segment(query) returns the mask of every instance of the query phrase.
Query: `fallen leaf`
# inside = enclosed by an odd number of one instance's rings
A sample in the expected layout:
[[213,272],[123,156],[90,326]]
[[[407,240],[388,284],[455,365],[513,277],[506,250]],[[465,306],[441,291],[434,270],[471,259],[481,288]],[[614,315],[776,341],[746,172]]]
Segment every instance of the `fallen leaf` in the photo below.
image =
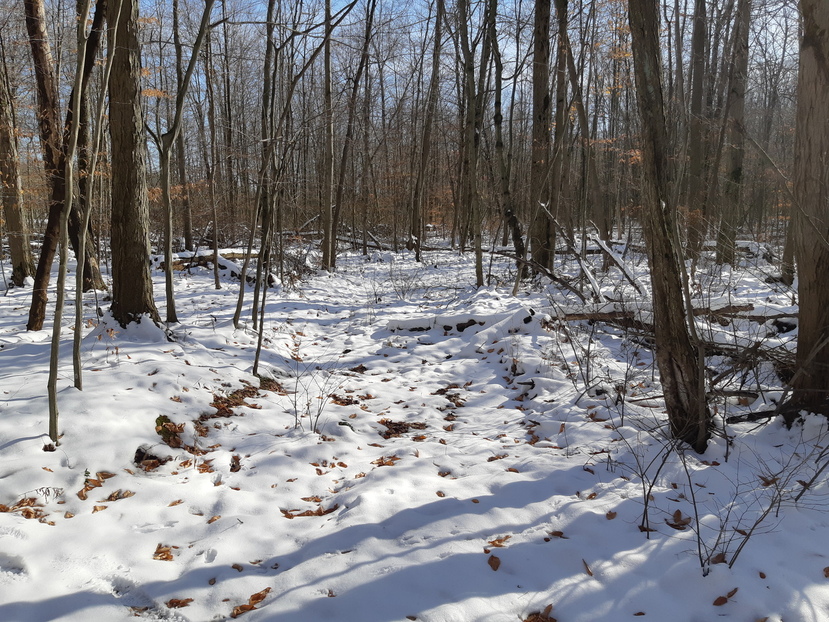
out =
[[221,518],[221,515],[215,515],[208,519],[207,524],[211,524],[215,522]]
[[108,506],[104,505],[97,505],[93,507],[92,513],[96,513],[103,510],[107,509]]
[[728,601],[728,598],[724,596],[719,596],[721,597],[716,598],[714,602],[713,603],[714,606],[721,606],[725,605]]
[[511,535],[507,535],[502,537],[494,539],[495,540],[488,541],[489,545],[495,548],[504,548],[505,544],[511,537]]
[[175,500],[168,504],[168,507],[172,507],[180,504],[184,502],[183,501],[182,499],[177,499],[179,500]]
[[612,520],[616,518],[617,514],[617,512],[613,511],[608,511],[606,514],[606,519],[608,520]]
[[761,579],[765,579],[766,577],[766,575],[763,571],[759,572],[759,576]]
[[267,594],[271,591],[271,587],[267,587],[261,591],[254,594],[249,598],[249,604],[254,605],[254,606],[262,602],[266,598]]
[[583,559],[582,560],[586,572],[589,576],[593,577],[594,575],[587,562]]
[[737,593],[739,588],[735,588],[733,589],[727,593],[727,598],[731,598]]
[[255,609],[253,605],[246,604],[235,606],[231,613],[231,617],[235,619],[244,613]]
[[166,546],[161,543],[159,543],[153,555],[153,559],[163,561],[173,561],[174,558],[170,546]]
[[177,599],[173,598],[166,602],[165,605],[170,608],[181,608],[186,607],[195,599],[189,598],[181,599]]
[[492,555],[488,558],[488,564],[492,569],[493,571],[497,571],[499,568],[501,563],[500,559],[496,556]]

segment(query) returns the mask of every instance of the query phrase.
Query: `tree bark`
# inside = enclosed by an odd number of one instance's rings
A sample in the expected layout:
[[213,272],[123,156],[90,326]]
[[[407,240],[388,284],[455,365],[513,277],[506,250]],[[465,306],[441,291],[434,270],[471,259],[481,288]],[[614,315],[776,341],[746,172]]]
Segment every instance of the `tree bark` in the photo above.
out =
[[[141,68],[138,35],[138,0],[123,0],[123,7],[117,26],[117,49],[109,48],[109,54],[114,54],[113,67],[109,80],[112,189],[111,235],[113,290],[112,316],[124,327],[133,322],[140,322],[145,315],[155,322],[159,322],[159,314],[154,302],[150,266],[149,215],[146,181],[145,137],[140,96],[141,92],[140,77]],[[109,14],[115,13],[110,6]]]
[[18,164],[18,147],[13,102],[4,59],[0,68],[0,193],[2,193],[2,205],[6,221],[6,231],[8,236],[12,267],[12,283],[18,287],[23,286],[26,278],[34,273],[34,264],[30,244],[28,227],[25,216],[22,198],[23,193]]
[[[57,250],[60,231],[60,220],[66,197],[65,165],[67,142],[67,137],[62,134],[59,122],[59,100],[54,71],[54,63],[46,29],[46,18],[43,0],[25,0],[26,25],[35,68],[39,130],[44,165],[50,188],[49,213],[40,256],[37,265],[27,330],[41,330],[44,323],[51,267]],[[86,53],[81,83],[81,96],[87,87],[100,41],[100,30],[106,8],[106,0],[98,0],[91,33],[86,42]],[[94,288],[103,289],[104,284],[99,272],[96,258],[91,251],[86,251],[85,262],[84,291]],[[77,253],[81,219],[77,207],[68,214],[70,240]],[[72,110],[67,110],[64,134],[72,124]]]
[[797,371],[792,381],[793,391],[786,420],[791,424],[799,408],[828,413],[827,402],[829,395],[829,289],[826,285],[826,276],[829,272],[829,168],[826,163],[829,152],[829,121],[825,107],[829,97],[829,4],[823,0],[800,0],[803,32],[800,51],[795,149],[795,172],[794,187],[798,205],[795,222],[795,255],[797,260],[798,292],[800,298],[797,352]]
[[[436,10],[433,51],[432,56],[430,81],[428,90],[420,148],[420,158],[416,174],[411,206],[410,240],[416,256],[416,261],[421,262],[422,241],[423,207],[426,184],[426,178],[432,145],[432,133],[438,98],[440,71],[440,57],[442,46],[442,30],[445,13],[445,7],[444,0],[436,0]],[[364,223],[364,232],[368,229],[367,223]],[[364,235],[364,249],[367,242]]]
[[644,229],[650,266],[655,324],[656,356],[672,437],[685,442],[698,452],[705,452],[709,435],[709,413],[705,399],[703,371],[698,354],[699,345],[692,340],[693,317],[688,308],[680,270],[675,208],[669,202],[668,150],[662,87],[659,36],[659,17],[656,4],[651,0],[628,0],[636,90],[641,121],[643,163]]
[[[533,262],[546,268],[552,267],[553,252],[552,248],[553,232],[550,214],[556,215],[551,204],[550,161],[550,135],[552,122],[550,84],[550,34],[551,0],[536,0],[535,5],[533,39],[532,90],[533,96],[532,137],[530,179],[530,222],[528,235],[531,254]],[[561,144],[557,144],[556,148],[561,148]],[[560,128],[556,126],[557,135]],[[566,6],[566,0],[562,3]]]
[[733,264],[735,259],[735,244],[743,179],[743,167],[745,152],[745,139],[742,131],[745,115],[745,99],[748,65],[749,30],[751,14],[751,0],[739,0],[738,4],[732,66],[731,86],[726,111],[729,137],[727,141],[725,188],[716,252],[716,260],[718,264]]

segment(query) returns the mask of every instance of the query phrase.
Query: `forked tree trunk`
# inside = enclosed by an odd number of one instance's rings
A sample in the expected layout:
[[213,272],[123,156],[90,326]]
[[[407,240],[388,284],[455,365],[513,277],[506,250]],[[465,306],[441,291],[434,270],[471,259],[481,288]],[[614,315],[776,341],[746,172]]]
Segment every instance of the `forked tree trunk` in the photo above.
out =
[[[66,120],[62,131],[59,121],[59,101],[54,71],[54,64],[46,30],[46,18],[43,0],[25,0],[26,24],[35,69],[38,109],[38,121],[44,166],[50,187],[50,198],[48,219],[36,271],[31,304],[27,326],[27,330],[41,330],[45,319],[47,293],[52,265],[58,246],[61,214],[64,208],[66,193],[65,165],[67,138],[63,133],[72,125],[72,110],[67,111]],[[86,89],[100,42],[100,30],[107,4],[105,0],[98,0],[91,33],[86,42],[86,54],[81,83],[81,96]],[[85,249],[84,274],[84,290],[105,288],[95,256],[90,249]],[[69,240],[77,253],[79,247],[80,211],[76,205],[68,214]]]
[[629,0],[629,10],[636,89],[641,120],[643,164],[644,226],[651,276],[656,346],[656,356],[672,437],[686,442],[698,452],[705,452],[709,435],[709,414],[705,398],[703,370],[698,357],[698,347],[689,333],[693,319],[683,303],[684,289],[680,269],[675,207],[669,201],[668,151],[662,87],[659,39],[659,17],[656,4],[651,0]]
[[829,99],[829,4],[824,0],[800,0],[803,33],[800,52],[795,150],[795,195],[798,202],[795,223],[795,255],[797,260],[798,290],[800,300],[797,351],[797,370],[792,382],[794,390],[786,420],[791,424],[800,408],[828,413],[827,402],[829,395],[829,291],[825,278],[829,271],[829,168],[826,161],[829,150],[829,117],[826,113],[826,103]]

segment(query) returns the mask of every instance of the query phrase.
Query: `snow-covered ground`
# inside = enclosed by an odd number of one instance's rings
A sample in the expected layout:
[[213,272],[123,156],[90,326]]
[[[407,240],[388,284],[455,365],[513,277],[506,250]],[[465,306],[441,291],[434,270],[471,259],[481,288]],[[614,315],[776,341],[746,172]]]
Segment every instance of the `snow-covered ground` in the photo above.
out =
[[[125,330],[110,321],[94,322],[94,295],[88,294],[83,346],[84,391],[72,388],[70,308],[66,317],[59,389],[61,443],[48,453],[46,384],[51,331],[25,332],[31,289],[11,289],[0,301],[0,620],[220,620],[240,616],[252,621],[505,621],[614,622],[622,620],[807,622],[829,620],[829,498],[822,467],[828,440],[824,418],[812,417],[789,431],[779,422],[728,425],[703,455],[672,450],[664,434],[665,421],[650,349],[633,331],[555,318],[584,308],[573,298],[543,288],[511,298],[510,266],[495,260],[500,285],[475,291],[471,260],[448,251],[428,253],[420,266],[405,254],[345,255],[336,274],[323,273],[268,297],[260,378],[251,375],[257,334],[231,326],[238,285],[227,278],[218,292],[207,269],[176,277],[179,323],[168,334],[146,322]],[[700,306],[753,303],[757,313],[791,310],[791,293],[772,290],[754,269],[711,277],[696,292]],[[775,337],[772,325],[737,319],[715,329],[699,318],[707,337],[725,342],[790,341],[796,331]],[[717,417],[768,407],[780,393],[762,368],[734,374],[733,384],[764,388],[759,400],[717,404]],[[645,305],[616,267],[596,279],[609,298],[627,297],[626,310]],[[155,273],[158,303],[163,315],[163,278]]]

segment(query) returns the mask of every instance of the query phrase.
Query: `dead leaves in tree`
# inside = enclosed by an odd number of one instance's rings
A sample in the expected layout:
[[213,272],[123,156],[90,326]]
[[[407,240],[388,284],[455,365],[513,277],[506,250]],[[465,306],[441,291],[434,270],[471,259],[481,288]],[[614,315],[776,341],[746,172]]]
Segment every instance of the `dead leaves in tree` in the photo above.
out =
[[248,603],[236,606],[231,613],[231,618],[236,618],[244,613],[257,609],[256,605],[260,604],[271,590],[268,586],[267,588],[250,596]]

